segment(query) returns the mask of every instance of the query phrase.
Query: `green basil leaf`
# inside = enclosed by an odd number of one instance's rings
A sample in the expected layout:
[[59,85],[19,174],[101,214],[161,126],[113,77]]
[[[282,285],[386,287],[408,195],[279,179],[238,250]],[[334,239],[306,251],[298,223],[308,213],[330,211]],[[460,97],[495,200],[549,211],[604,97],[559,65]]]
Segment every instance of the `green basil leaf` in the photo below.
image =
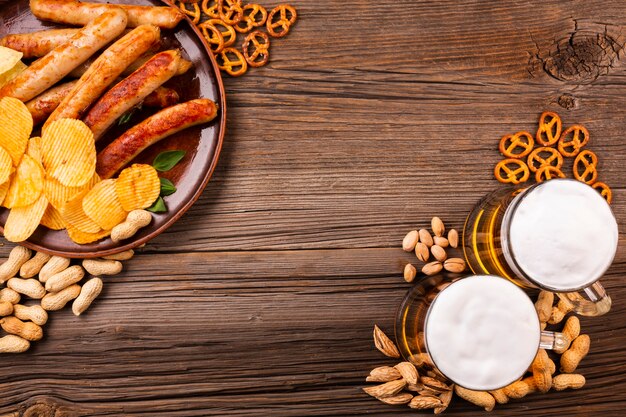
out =
[[122,125],[128,123],[131,119],[134,113],[134,112],[132,109],[121,116],[118,122],[118,125]]
[[156,170],[161,171],[168,171],[174,167],[185,155],[185,151],[179,150],[173,150],[160,153],[153,161],[153,166]]
[[155,213],[160,213],[167,212],[167,208],[165,203],[162,197],[159,196],[158,198],[152,206],[147,209],[147,210],[152,212]]
[[161,186],[160,196],[168,196],[172,194],[177,190],[174,184],[169,180],[165,178],[160,178]]

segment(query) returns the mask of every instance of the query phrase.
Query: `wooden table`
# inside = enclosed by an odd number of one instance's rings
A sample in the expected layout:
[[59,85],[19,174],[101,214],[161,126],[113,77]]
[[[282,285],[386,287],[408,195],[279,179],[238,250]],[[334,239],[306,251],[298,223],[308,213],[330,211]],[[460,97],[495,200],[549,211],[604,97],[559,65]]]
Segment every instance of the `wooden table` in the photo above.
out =
[[[621,416],[626,408],[626,346],[625,318],[626,231],[625,144],[622,131],[626,125],[626,73],[622,65],[626,3],[619,1],[479,2],[392,0],[303,1],[293,1],[301,18],[288,38],[272,41],[271,63],[238,79],[227,78],[229,128],[218,169],[199,202],[172,228],[127,263],[123,275],[106,279],[104,293],[88,313],[76,319],[67,309],[53,314],[44,339],[25,354],[0,357],[0,413],[16,416],[117,415],[148,416],[190,416],[421,415],[411,409],[383,405],[361,391],[368,371],[379,364],[393,364],[374,349],[371,336],[375,322],[391,334],[395,307],[410,286],[400,276],[405,263],[416,259],[400,249],[400,240],[409,229],[426,226],[431,216],[440,215],[449,226],[461,228],[468,211],[482,195],[497,186],[491,171],[498,158],[497,141],[505,133],[534,128],[541,110],[558,111],[566,123],[582,122],[592,132],[590,146],[601,159],[601,178],[614,188],[614,209],[621,228],[619,254],[604,282],[614,299],[613,310],[603,318],[582,320],[583,330],[591,335],[592,349],[579,370],[589,379],[583,390],[537,395],[497,407],[492,416]],[[456,398],[446,414],[471,416],[483,413],[476,407]],[[6,257],[10,244],[0,250]]]

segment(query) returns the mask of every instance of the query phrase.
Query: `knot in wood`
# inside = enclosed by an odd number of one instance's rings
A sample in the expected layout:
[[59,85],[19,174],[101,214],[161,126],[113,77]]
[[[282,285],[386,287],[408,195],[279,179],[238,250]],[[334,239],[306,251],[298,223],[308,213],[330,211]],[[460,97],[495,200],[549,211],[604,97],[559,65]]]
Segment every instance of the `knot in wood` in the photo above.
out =
[[563,108],[570,110],[576,107],[577,105],[577,100],[573,95],[569,94],[562,94],[558,99],[558,104]]
[[622,46],[607,34],[574,32],[571,37],[558,42],[544,61],[544,70],[553,77],[561,81],[583,83],[592,82],[600,76],[607,74],[618,58]]

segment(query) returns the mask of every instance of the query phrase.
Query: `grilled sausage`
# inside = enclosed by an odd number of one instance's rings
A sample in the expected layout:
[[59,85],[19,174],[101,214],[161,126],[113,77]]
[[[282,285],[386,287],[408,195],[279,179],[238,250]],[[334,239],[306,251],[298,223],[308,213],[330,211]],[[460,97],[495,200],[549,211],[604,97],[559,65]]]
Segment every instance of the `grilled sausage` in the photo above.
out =
[[148,118],[130,129],[107,146],[97,156],[96,170],[102,179],[110,178],[144,150],[151,145],[171,135],[189,127],[209,122],[217,116],[218,105],[209,99],[196,99],[167,108]]
[[174,28],[183,18],[183,14],[177,7],[162,7],[127,5],[114,5],[94,3],[87,3],[74,0],[30,0],[30,7],[33,14],[40,19],[71,25],[81,26],[86,24],[101,14],[113,7],[121,7],[128,13],[128,27],[135,27],[146,24],[151,24],[166,29]]
[[179,99],[178,93],[173,89],[161,86],[159,87],[145,98],[142,105],[149,107],[164,108],[172,106],[178,103]]
[[63,99],[73,88],[77,81],[72,81],[57,86],[50,89],[26,103],[26,105],[33,118],[34,125],[36,126],[44,122],[49,116],[58,106]]
[[101,54],[68,94],[50,116],[43,129],[52,121],[64,118],[80,119],[88,108],[124,70],[128,66],[159,40],[160,32],[158,27],[150,25],[143,25],[136,28],[110,46]]
[[99,99],[84,118],[84,122],[89,126],[93,133],[96,141],[111,127],[118,118],[141,102],[158,87],[176,75],[181,59],[180,50],[170,50],[158,53],[136,71],[116,85]]
[[80,29],[53,29],[22,34],[10,34],[0,39],[0,45],[23,53],[23,57],[27,59],[41,57],[45,55],[60,45],[69,41]]
[[97,51],[121,33],[126,26],[127,20],[126,12],[119,8],[111,8],[109,11],[98,17],[81,29],[67,42],[53,49],[50,53],[36,61],[25,70],[0,89],[0,97],[9,96],[19,99],[25,102],[37,96],[58,82]]

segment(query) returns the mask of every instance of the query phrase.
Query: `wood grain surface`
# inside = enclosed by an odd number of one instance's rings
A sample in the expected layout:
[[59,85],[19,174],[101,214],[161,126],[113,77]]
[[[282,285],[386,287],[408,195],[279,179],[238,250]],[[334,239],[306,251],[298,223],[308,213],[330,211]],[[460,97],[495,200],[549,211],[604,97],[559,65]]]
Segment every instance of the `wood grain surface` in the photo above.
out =
[[[502,134],[534,128],[541,110],[559,111],[566,124],[581,122],[591,131],[591,147],[600,157],[600,178],[614,188],[614,208],[621,230],[617,259],[603,281],[615,301],[612,310],[602,318],[582,320],[583,330],[591,335],[591,352],[579,368],[589,381],[582,390],[538,395],[497,407],[491,416],[622,416],[626,407],[626,283],[626,195],[625,180],[626,72],[623,62],[626,3],[619,0],[525,1],[294,0],[300,20],[287,38],[272,41],[270,64],[239,79],[225,78],[229,109],[228,131],[218,169],[198,203],[173,228],[148,244],[120,276],[105,279],[105,291],[86,315],[76,318],[67,309],[53,314],[42,341],[25,354],[0,357],[0,413],[12,416],[272,416],[423,415],[410,409],[383,405],[361,391],[370,368],[391,363],[375,350],[370,336],[375,322],[391,334],[395,308],[409,287],[401,278],[402,265],[415,259],[400,249],[400,240],[409,229],[426,226],[432,215],[440,215],[450,226],[461,228],[466,215],[481,196],[496,186],[491,169],[498,159],[497,142]],[[486,413],[472,405],[455,398],[447,416],[472,416]],[[3,246],[0,254],[6,256],[11,246]]]

